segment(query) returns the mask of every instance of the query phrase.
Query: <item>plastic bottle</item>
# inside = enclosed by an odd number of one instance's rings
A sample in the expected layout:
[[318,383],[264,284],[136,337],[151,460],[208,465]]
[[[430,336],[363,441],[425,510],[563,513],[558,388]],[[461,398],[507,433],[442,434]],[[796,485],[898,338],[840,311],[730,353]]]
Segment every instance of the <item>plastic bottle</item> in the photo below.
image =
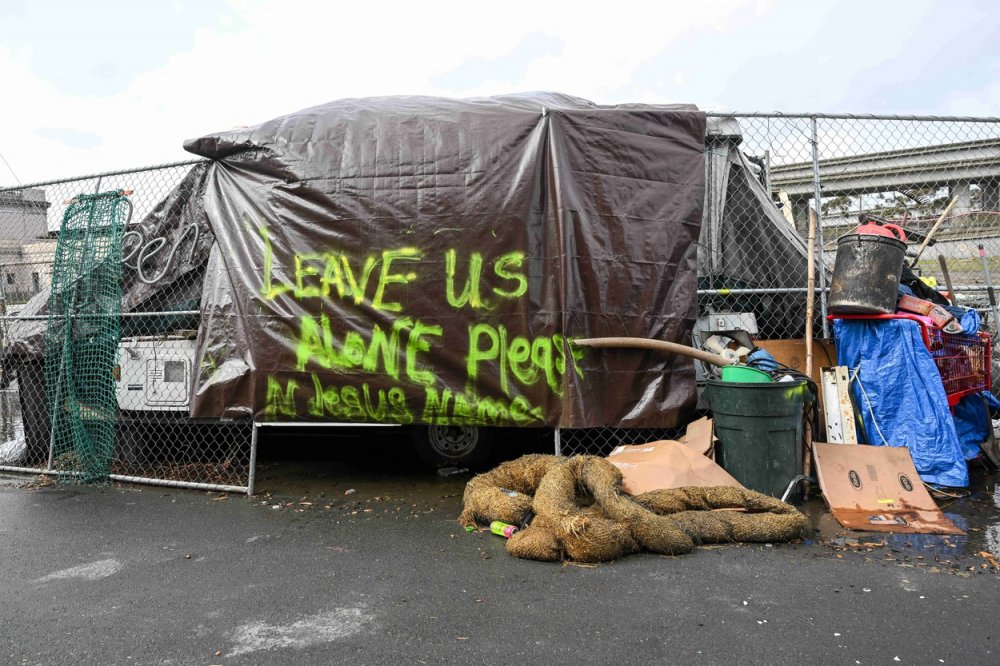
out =
[[491,532],[497,535],[509,538],[518,530],[517,526],[505,523],[501,521],[493,521],[490,526]]

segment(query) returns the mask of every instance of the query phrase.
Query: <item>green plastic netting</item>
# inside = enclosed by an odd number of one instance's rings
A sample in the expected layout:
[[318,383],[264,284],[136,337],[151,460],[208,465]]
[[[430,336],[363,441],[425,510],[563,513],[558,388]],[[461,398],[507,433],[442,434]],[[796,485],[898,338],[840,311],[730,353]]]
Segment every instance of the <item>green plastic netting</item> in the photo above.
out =
[[45,377],[47,406],[50,419],[54,468],[67,473],[60,478],[67,482],[100,483],[108,480],[115,447],[116,398],[115,379],[121,323],[122,271],[122,247],[125,228],[131,216],[133,206],[122,190],[88,195],[80,194],[71,201],[63,217],[56,246],[45,336]]

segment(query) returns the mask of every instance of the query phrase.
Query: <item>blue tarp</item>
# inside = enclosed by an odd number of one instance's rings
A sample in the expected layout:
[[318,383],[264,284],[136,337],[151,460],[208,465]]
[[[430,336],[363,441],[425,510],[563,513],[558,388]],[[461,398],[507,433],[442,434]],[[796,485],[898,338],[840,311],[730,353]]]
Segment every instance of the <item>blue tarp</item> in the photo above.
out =
[[917,322],[902,320],[836,320],[834,326],[839,365],[847,366],[853,378],[856,371],[858,380],[851,383],[860,413],[871,445],[908,446],[916,468],[924,481],[937,485],[963,487],[968,486],[968,471],[937,367],[925,346]]
[[971,460],[981,453],[979,444],[987,439],[992,425],[985,402],[980,394],[974,394],[963,397],[956,406],[954,412],[954,420],[957,434],[963,455],[966,460]]

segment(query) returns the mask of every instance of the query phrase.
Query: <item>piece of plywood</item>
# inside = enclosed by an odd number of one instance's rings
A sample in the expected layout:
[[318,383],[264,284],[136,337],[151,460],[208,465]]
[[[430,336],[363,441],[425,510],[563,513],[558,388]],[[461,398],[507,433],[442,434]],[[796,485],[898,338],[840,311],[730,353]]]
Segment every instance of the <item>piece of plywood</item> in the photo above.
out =
[[[791,339],[787,340],[775,339],[773,340],[756,340],[755,344],[760,348],[767,350],[780,363],[795,369],[804,374],[806,365],[805,339]],[[813,362],[811,378],[818,386],[821,380],[820,375],[820,367],[825,366],[835,366],[837,362],[836,350],[832,340],[816,339],[813,344]],[[820,413],[821,429],[825,423],[825,411],[821,399],[819,409]]]
[[908,448],[900,447],[814,443],[813,450],[817,476],[820,486],[833,515],[844,528],[865,531],[942,534],[965,534],[942,513],[924,486],[914,466]]
[[[778,362],[804,373],[806,356],[804,339],[776,340],[756,340],[755,344],[771,353]],[[818,384],[820,380],[820,366],[836,366],[837,358],[834,343],[829,340],[814,340],[813,351],[813,361],[812,380]]]

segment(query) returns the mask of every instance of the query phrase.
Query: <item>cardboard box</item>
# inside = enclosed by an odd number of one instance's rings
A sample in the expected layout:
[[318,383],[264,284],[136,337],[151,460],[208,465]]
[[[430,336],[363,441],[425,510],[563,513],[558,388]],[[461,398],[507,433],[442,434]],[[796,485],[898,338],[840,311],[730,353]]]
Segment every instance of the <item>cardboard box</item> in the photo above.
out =
[[865,531],[964,535],[964,533],[942,513],[924,486],[914,466],[908,448],[900,447],[814,443],[814,457],[819,484],[833,515],[844,528]]
[[652,490],[697,486],[729,486],[744,488],[741,484],[710,458],[708,454],[714,454],[714,440],[712,420],[703,418],[689,425],[686,434],[680,441],[664,440],[644,444],[619,446],[608,455],[608,460],[622,471],[623,479],[623,492],[634,496]]

